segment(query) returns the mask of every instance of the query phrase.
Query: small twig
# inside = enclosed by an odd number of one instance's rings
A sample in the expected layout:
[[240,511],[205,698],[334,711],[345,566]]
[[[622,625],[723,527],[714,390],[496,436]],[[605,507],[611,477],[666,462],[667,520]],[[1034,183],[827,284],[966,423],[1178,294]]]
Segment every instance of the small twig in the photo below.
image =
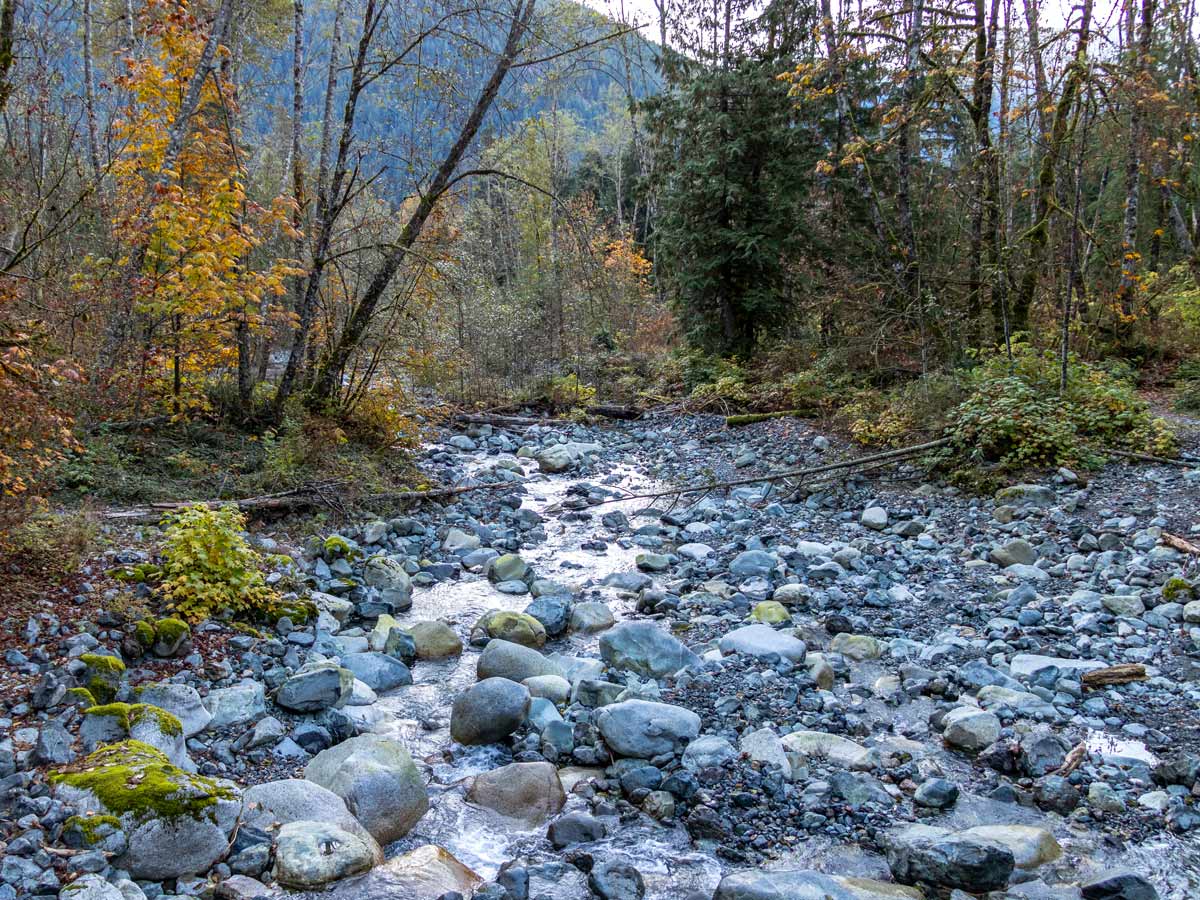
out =
[[1100,448],[1100,452],[1106,454],[1134,460],[1191,469],[1200,467],[1200,462],[1161,457],[1150,454],[1109,448]]

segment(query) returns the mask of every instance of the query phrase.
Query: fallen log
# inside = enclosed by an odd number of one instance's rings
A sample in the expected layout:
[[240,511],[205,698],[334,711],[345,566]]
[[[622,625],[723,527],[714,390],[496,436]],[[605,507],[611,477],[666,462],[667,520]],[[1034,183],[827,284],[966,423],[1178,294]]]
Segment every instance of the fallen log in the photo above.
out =
[[591,415],[620,420],[635,420],[641,418],[644,411],[636,407],[616,405],[593,405],[586,407],[585,411]]
[[755,484],[770,483],[795,479],[801,479],[814,475],[855,467],[876,468],[880,465],[899,461],[918,454],[945,446],[950,443],[951,438],[943,438],[934,441],[810,468],[789,470],[766,475],[723,481],[708,482],[701,485],[675,488],[654,492],[638,494],[627,494],[600,501],[597,505],[645,499],[649,500],[680,496]]
[[1106,686],[1124,684],[1144,680],[1148,677],[1144,664],[1120,664],[1086,672],[1081,677],[1081,681],[1085,686],[1095,688]]
[[1101,448],[1100,452],[1106,454],[1138,461],[1167,465],[1190,469],[1200,468],[1200,462],[1162,457],[1140,452],[1127,451],[1111,448]]
[[457,413],[452,417],[455,422],[466,424],[490,425],[494,427],[507,428],[523,428],[535,425],[563,424],[562,420],[539,417],[493,414],[485,413]]
[[[239,499],[160,502],[148,506],[107,511],[103,516],[108,521],[156,522],[171,512],[198,505],[212,509],[232,505],[245,512],[272,512],[326,505],[342,511],[331,497],[329,492],[345,486],[344,482],[331,482],[316,486],[306,486],[275,494]],[[524,479],[520,481],[439,487],[427,490],[398,491],[372,494],[353,498],[358,503],[407,502],[433,500],[478,491],[511,488],[525,484]]]
[[1182,552],[1194,555],[1200,555],[1200,547],[1174,534],[1163,532],[1161,535],[1162,542],[1166,545]]

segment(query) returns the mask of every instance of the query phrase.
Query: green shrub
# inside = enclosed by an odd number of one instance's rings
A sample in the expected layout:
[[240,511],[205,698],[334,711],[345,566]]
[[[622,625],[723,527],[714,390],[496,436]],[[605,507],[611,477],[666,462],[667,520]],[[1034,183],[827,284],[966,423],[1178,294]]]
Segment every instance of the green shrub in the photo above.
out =
[[1157,454],[1172,454],[1175,440],[1167,424],[1152,415],[1147,404],[1137,396],[1128,372],[1119,368],[1114,372],[1070,356],[1066,391],[1059,391],[1060,363],[1057,354],[1017,344],[1011,364],[1003,353],[988,354],[968,377],[969,397],[954,410],[949,434],[955,454],[961,462],[994,464],[1003,470],[1043,465],[1092,465],[1098,461],[1104,448],[1126,449]]
[[1187,360],[1179,365],[1175,373],[1176,383],[1176,393],[1175,406],[1179,411],[1189,413],[1200,413],[1200,360]]
[[161,590],[182,618],[199,621],[220,613],[259,613],[275,601],[275,594],[265,583],[260,567],[262,558],[246,542],[240,533],[244,527],[244,516],[232,505],[213,509],[199,504],[184,509],[173,515],[165,536]]

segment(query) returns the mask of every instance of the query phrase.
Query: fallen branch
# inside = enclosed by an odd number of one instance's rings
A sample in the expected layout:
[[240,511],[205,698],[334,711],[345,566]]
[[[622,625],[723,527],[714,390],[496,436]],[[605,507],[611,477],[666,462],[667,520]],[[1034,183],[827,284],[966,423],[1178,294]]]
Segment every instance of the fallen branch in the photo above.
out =
[[1081,681],[1085,686],[1095,688],[1105,686],[1116,685],[1145,680],[1148,676],[1144,664],[1120,664],[1086,672],[1081,677]]
[[1200,555],[1200,547],[1174,534],[1163,532],[1161,535],[1161,539],[1164,544],[1185,553],[1193,555]]
[[[328,482],[317,485],[307,485],[285,492],[241,499],[165,502],[156,503],[149,506],[108,511],[103,515],[109,521],[155,522],[170,512],[196,505],[215,508],[233,505],[245,512],[279,511],[335,504],[328,492],[345,486],[345,482]],[[464,494],[468,492],[512,488],[525,484],[524,480],[518,481],[442,487],[421,491],[416,490],[378,493],[355,498],[360,503],[425,501]]]
[[1160,457],[1151,454],[1107,448],[1101,448],[1100,452],[1111,455],[1138,461],[1167,465],[1183,468],[1192,469],[1200,467],[1200,462]]
[[585,411],[591,415],[620,420],[637,420],[643,415],[643,410],[635,407],[615,405],[594,405],[586,407]]
[[814,475],[855,467],[876,468],[875,463],[885,464],[897,461],[950,444],[950,437],[930,442],[810,468],[789,470],[765,475],[725,481],[717,481],[691,487],[679,487],[656,492],[639,494],[626,494],[601,501],[595,505],[646,499],[652,500],[755,484],[770,483],[792,479],[801,479]]
[[564,424],[562,420],[540,417],[491,414],[481,413],[459,413],[452,417],[453,421],[465,424],[477,424],[503,428],[523,428],[535,425],[543,425]]

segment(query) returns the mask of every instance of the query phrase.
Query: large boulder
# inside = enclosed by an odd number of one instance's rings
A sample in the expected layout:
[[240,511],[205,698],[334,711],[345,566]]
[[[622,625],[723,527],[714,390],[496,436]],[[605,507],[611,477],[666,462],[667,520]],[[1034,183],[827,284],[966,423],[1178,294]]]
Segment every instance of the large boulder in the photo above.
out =
[[161,708],[172,714],[180,721],[185,737],[191,737],[203,731],[212,719],[212,715],[205,707],[199,694],[193,686],[169,682],[159,682],[138,686],[134,691],[139,702]]
[[373,848],[373,855],[376,863],[383,861],[383,854],[374,838],[349,810],[341,797],[317,783],[304,779],[284,779],[258,784],[246,789],[243,794],[244,808],[243,818],[245,824],[266,831],[278,825],[301,821],[317,821],[332,825],[359,838]]
[[125,896],[117,887],[98,875],[88,873],[71,882],[64,887],[59,896],[68,900],[125,900]]
[[411,579],[399,561],[385,556],[374,556],[366,561],[363,568],[363,577],[365,584],[378,590],[384,603],[397,611],[403,611],[411,608],[412,584]]
[[226,854],[243,805],[236,786],[229,782],[199,776],[174,765],[163,752],[139,741],[128,740],[104,746],[87,757],[81,764],[51,775],[58,798],[80,815],[97,813],[118,824],[126,837],[126,850],[112,861],[116,867],[127,870],[133,878],[158,881],[205,873]]
[[599,640],[599,648],[601,657],[609,667],[655,678],[661,678],[671,675],[685,667],[700,664],[699,657],[663,628],[649,622],[623,622],[601,636]]
[[633,699],[600,708],[596,716],[596,724],[605,741],[614,752],[622,756],[649,759],[662,754],[678,752],[699,734],[701,719],[695,713],[682,707],[662,703]]
[[478,682],[457,697],[452,707],[450,727],[452,738],[459,743],[469,745],[493,743],[508,737],[522,725],[530,710],[531,696],[528,687],[505,678],[493,677]]
[[535,453],[534,458],[542,472],[554,474],[567,471],[575,467],[587,456],[601,451],[601,445],[595,443],[573,442],[568,442],[545,448]]
[[499,677],[518,682],[530,677],[542,675],[564,675],[560,666],[545,657],[536,650],[504,640],[494,639],[489,642],[480,655],[477,665],[477,678],[482,679]]
[[352,673],[354,677],[361,681],[374,691],[386,691],[412,684],[412,676],[408,667],[400,660],[382,653],[369,651],[368,652],[348,653],[341,657],[342,665]]
[[831,733],[811,731],[794,731],[783,736],[780,741],[786,750],[814,758],[823,759],[845,768],[862,771],[870,770],[880,764],[880,755],[877,751],[866,748],[848,738]]
[[483,880],[444,849],[431,845],[424,845],[406,853],[399,855],[376,867],[363,877],[335,884],[322,896],[323,900],[428,900],[456,893],[460,896],[470,897]]
[[720,639],[719,647],[724,655],[736,654],[755,656],[777,655],[796,663],[803,663],[807,650],[805,642],[783,632],[776,631],[766,624],[752,624],[733,630]]
[[487,566],[487,574],[490,581],[494,583],[500,583],[512,581],[523,581],[529,573],[528,564],[517,554],[509,553],[493,558]]
[[510,763],[476,776],[467,795],[469,801],[509,819],[518,820],[527,825],[541,824],[562,810],[566,797],[556,766],[548,762]]
[[773,871],[749,870],[725,875],[721,880],[712,900],[923,900],[923,892],[913,887],[863,878],[835,876],[810,870],[783,870]]
[[312,890],[343,878],[368,871],[375,861],[373,841],[369,844],[359,837],[344,830],[333,824],[321,821],[301,820],[283,824],[276,838],[275,863],[275,878],[282,886],[299,890]]
[[406,748],[400,743],[369,734],[351,738],[316,755],[305,768],[305,778],[328,789],[343,799],[348,809],[379,843],[385,844],[404,836],[428,810],[429,802],[426,787]]
[[1062,848],[1051,832],[1044,828],[1025,825],[986,825],[967,829],[963,834],[980,838],[998,843],[1006,847],[1013,854],[1016,867],[1022,869],[1033,869],[1057,859],[1063,854]]
[[1016,865],[1012,851],[999,842],[967,833],[954,833],[945,829],[913,824],[887,836],[887,858],[893,877],[904,884],[926,883],[942,888],[957,888],[977,895],[1005,887]]
[[353,690],[354,674],[332,662],[325,661],[305,666],[283,683],[276,693],[275,700],[278,705],[288,710],[301,713],[316,712],[331,708],[340,708],[346,704]]

